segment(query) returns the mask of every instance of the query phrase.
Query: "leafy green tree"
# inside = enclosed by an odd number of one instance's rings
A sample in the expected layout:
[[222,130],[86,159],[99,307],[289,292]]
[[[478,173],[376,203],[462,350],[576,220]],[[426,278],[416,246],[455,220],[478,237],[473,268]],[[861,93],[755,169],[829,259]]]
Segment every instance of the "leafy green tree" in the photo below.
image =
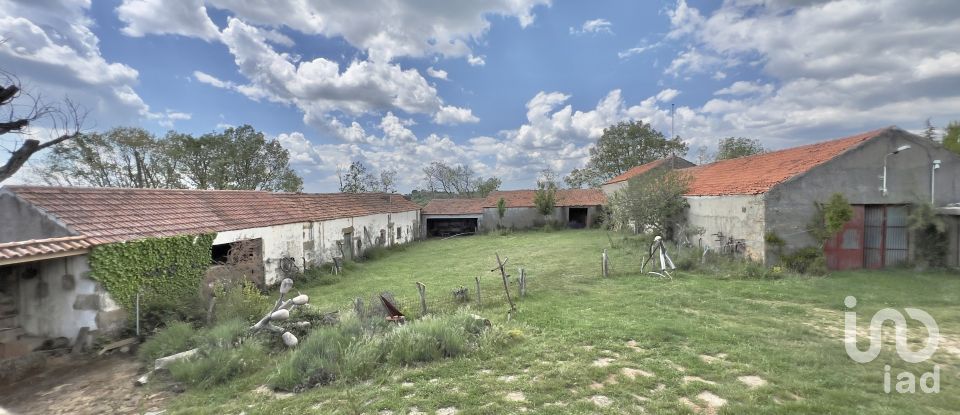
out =
[[485,179],[480,178],[477,180],[476,193],[478,197],[485,197],[494,191],[498,190],[502,182],[500,178],[494,177],[489,178]]
[[104,133],[83,134],[61,146],[55,147],[45,164],[36,168],[37,172],[47,183],[104,187],[180,188],[285,191],[302,191],[302,180],[289,166],[289,153],[275,140],[266,140],[263,134],[247,125],[215,133],[210,133],[197,137],[172,131],[160,139],[142,128],[116,127]]
[[469,197],[484,197],[498,189],[502,181],[496,177],[484,178],[476,175],[473,170],[464,165],[451,166],[444,163],[435,161],[423,169],[425,186],[427,191],[446,196]]
[[119,127],[100,133],[79,134],[73,139],[53,148],[45,163],[35,169],[44,182],[53,185],[81,185],[101,187],[169,188],[180,187],[177,175],[178,159],[167,154],[167,145],[142,128]]
[[952,121],[945,130],[942,143],[944,147],[960,155],[960,121]]
[[717,153],[715,158],[717,161],[742,157],[763,153],[765,151],[761,143],[758,139],[751,139],[743,137],[728,137],[720,140]]
[[579,184],[599,184],[625,172],[633,167],[672,155],[684,154],[690,149],[678,136],[668,140],[663,134],[642,121],[623,121],[606,128],[594,147],[590,148],[590,160],[585,168],[586,172],[578,171],[577,176],[569,177],[568,183]]
[[338,177],[340,184],[340,192],[347,193],[361,193],[369,191],[368,186],[368,174],[366,166],[361,161],[353,161],[344,173],[338,172]]
[[507,209],[505,199],[501,197],[497,202],[496,209],[497,207],[498,221],[498,228],[500,225],[500,223],[504,217]]
[[685,222],[685,210],[688,205],[683,195],[689,190],[690,176],[682,171],[663,169],[657,169],[649,173],[630,179],[626,187],[613,194],[608,203],[610,218],[614,225],[622,227],[634,226],[638,232],[650,231],[669,240],[673,240],[678,229]]
[[558,186],[556,185],[555,174],[548,169],[541,172],[541,177],[537,182],[537,189],[534,196],[534,204],[538,213],[544,216],[545,220],[549,221],[549,216],[553,214],[556,206]]
[[598,187],[602,184],[595,172],[587,168],[582,169],[574,168],[568,175],[564,177],[564,182],[571,188],[594,188]]

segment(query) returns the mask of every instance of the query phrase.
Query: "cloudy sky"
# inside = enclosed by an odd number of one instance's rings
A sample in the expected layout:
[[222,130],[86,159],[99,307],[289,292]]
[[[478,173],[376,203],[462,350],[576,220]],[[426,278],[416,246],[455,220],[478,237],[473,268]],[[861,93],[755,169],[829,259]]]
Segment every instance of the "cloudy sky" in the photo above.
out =
[[640,119],[669,134],[671,105],[675,105],[675,131],[695,149],[731,135],[759,138],[768,148],[781,148],[891,125],[919,131],[927,117],[940,126],[960,116],[960,1],[841,0],[613,1],[489,0],[483,1],[189,0],[0,0],[0,69],[18,74],[27,88],[49,97],[68,96],[91,110],[88,128],[99,130],[122,125],[138,125],[160,134],[172,128],[197,134],[247,123],[280,140],[289,151],[308,191],[336,191],[336,167],[357,159],[376,169],[398,169],[403,192],[420,185],[422,167],[432,161],[467,164],[480,174],[503,177],[506,188],[531,187],[538,171],[549,167],[563,174],[585,163],[589,149],[604,127],[621,120]]

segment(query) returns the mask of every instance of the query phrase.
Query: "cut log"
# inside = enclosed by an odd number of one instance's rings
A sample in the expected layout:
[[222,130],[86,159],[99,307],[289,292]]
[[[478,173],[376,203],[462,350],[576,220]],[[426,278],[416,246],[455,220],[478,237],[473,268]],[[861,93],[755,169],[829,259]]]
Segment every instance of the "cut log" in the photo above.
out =
[[199,349],[193,349],[182,352],[172,355],[156,359],[155,364],[154,370],[160,370],[164,369],[173,363],[184,360],[187,360],[195,356],[199,351]]
[[98,355],[102,355],[107,352],[116,349],[118,349],[125,346],[129,346],[137,343],[139,339],[135,338],[129,338],[113,342],[106,345],[98,352]]

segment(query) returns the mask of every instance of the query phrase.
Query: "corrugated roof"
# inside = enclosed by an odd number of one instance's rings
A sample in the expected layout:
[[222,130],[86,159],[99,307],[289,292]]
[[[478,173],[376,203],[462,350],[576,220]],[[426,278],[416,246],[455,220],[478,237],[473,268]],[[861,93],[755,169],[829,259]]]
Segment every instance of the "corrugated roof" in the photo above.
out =
[[608,181],[603,184],[611,184],[625,181],[662,166],[667,166],[673,168],[684,168],[692,166],[694,164],[682,158],[674,156],[671,156],[666,158],[655,160],[632,168]]
[[458,199],[432,199],[422,210],[423,214],[441,215],[462,214],[460,215],[473,214],[482,214],[483,206],[485,202],[485,198],[462,198]]
[[[557,193],[557,199],[556,206],[560,207],[571,206],[594,206],[606,203],[606,197],[600,189],[560,189]],[[504,199],[507,207],[534,207],[535,190],[513,190],[509,191],[499,191],[491,193],[485,200],[484,207],[496,207],[497,203],[500,198]]]
[[16,242],[0,243],[0,260],[9,260],[41,255],[56,254],[87,249],[91,247],[91,245],[84,236],[70,236],[54,238],[29,240]]
[[765,193],[774,186],[828,161],[861,144],[886,132],[897,129],[889,127],[838,139],[756,155],[726,160],[680,170],[693,176],[688,195],[695,196],[722,195],[751,195]]
[[8,186],[4,189],[54,216],[78,234],[84,236],[93,245],[146,238],[225,231],[300,222],[355,217],[381,213],[393,213],[419,210],[419,206],[401,196],[381,193],[347,194],[322,194],[276,193],[257,191],[148,189],[61,187]]

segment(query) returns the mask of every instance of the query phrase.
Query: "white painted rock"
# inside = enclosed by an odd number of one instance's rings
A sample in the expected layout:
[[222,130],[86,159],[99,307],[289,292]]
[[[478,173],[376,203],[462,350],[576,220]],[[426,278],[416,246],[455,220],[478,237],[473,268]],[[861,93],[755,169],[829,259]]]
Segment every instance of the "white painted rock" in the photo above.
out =
[[306,304],[309,300],[308,296],[304,294],[300,294],[292,299],[293,304],[298,305],[302,305]]
[[281,282],[279,291],[283,294],[285,294],[289,292],[292,288],[294,283],[292,279],[288,278],[286,278]]
[[293,347],[297,345],[298,343],[298,339],[296,336],[289,332],[284,332],[281,337],[285,345],[289,347]]
[[281,309],[272,313],[270,317],[271,320],[276,321],[285,320],[289,318],[289,310],[285,309]]

